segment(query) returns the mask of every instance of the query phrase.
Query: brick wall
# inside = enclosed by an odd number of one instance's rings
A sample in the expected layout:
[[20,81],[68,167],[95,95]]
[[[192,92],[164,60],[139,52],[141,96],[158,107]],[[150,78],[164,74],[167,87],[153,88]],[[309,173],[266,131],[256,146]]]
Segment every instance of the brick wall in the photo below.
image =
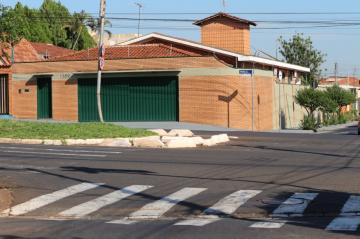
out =
[[52,93],[53,115],[53,119],[55,120],[78,121],[78,93],[77,80],[52,80]]
[[[217,125],[227,127],[252,130],[252,83],[250,77],[230,76],[190,76],[188,77],[181,77],[179,84],[180,91],[179,95],[180,105],[180,121]],[[273,80],[269,77],[256,76],[254,79],[254,130],[270,130],[273,128],[272,117]]]
[[[11,86],[11,93],[12,97],[11,106],[11,114],[18,118],[23,119],[37,119],[37,85],[36,80],[37,79],[33,78],[29,81],[21,80],[12,80]],[[25,89],[29,91],[25,93]]]
[[[78,121],[78,103],[77,84],[76,80],[52,80],[52,108],[53,120]],[[11,114],[17,118],[24,119],[37,119],[37,82],[35,77],[30,80],[18,80],[12,81],[12,95],[13,100],[11,106]],[[28,92],[24,92],[26,88]]]
[[203,25],[201,31],[201,36],[203,44],[219,48],[226,49],[230,51],[235,52],[246,55],[251,55],[250,42],[250,28],[248,24],[237,23],[225,18],[219,18],[208,24]]

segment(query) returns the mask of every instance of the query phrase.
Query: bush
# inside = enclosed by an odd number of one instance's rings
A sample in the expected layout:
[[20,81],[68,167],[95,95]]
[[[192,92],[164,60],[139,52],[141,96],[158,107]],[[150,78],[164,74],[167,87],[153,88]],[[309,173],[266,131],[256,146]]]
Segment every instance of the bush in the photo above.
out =
[[334,114],[324,114],[323,121],[323,125],[326,126],[334,125],[339,124],[338,116]]
[[320,128],[321,124],[315,117],[311,116],[304,116],[304,119],[301,121],[300,126],[303,130],[314,130],[312,131],[317,132],[317,129]]

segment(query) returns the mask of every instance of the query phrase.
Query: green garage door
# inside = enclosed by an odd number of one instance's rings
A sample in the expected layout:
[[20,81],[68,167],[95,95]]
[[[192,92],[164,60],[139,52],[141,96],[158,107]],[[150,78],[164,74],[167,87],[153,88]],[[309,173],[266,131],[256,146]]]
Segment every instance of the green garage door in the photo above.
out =
[[[136,78],[106,78],[102,80],[102,104],[104,120],[112,122],[119,121],[178,121],[178,82],[177,77],[156,77],[152,78],[148,77]],[[79,122],[99,121],[97,110],[96,93],[96,79],[79,79],[78,84],[79,108]]]

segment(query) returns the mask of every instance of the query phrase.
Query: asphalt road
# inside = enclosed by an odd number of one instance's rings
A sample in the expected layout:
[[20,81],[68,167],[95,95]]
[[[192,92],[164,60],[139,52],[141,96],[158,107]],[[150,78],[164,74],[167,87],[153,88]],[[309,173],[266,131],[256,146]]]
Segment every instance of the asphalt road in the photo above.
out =
[[155,238],[205,238],[210,239],[225,238],[283,239],[294,238],[359,238],[360,234],[360,138],[355,133],[355,127],[329,134],[311,135],[233,132],[229,133],[239,138],[219,147],[184,150],[154,150],[113,148],[34,146],[30,145],[0,145],[0,188],[5,188],[11,192],[11,206],[0,205],[4,209],[0,218],[0,238],[14,239],[21,238]]

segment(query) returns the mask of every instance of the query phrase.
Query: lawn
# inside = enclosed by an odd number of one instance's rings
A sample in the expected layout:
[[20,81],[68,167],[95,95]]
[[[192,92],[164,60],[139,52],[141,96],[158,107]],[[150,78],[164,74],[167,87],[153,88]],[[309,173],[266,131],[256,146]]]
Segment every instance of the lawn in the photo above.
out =
[[31,122],[8,120],[0,120],[0,138],[32,139],[90,139],[103,138],[138,137],[155,135],[154,133],[141,129],[133,129],[106,123],[103,124],[99,123],[53,123]]

